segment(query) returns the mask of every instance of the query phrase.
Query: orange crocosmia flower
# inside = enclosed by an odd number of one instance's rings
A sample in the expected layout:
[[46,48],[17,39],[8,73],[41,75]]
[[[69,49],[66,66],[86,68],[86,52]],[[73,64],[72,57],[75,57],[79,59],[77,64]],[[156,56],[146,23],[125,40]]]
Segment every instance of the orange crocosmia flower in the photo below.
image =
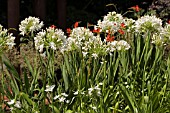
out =
[[100,33],[100,28],[96,28],[98,29],[93,29],[93,33]]
[[115,37],[110,35],[109,33],[106,38],[107,43],[108,42],[110,42],[114,41],[114,39]]
[[75,28],[77,28],[79,24],[79,22],[75,22],[74,27]]
[[124,28],[125,28],[125,24],[123,23],[121,23],[121,27]]
[[170,24],[170,20],[168,20],[168,24]]
[[66,30],[69,35],[71,33],[71,29],[70,28],[66,28],[68,29]]
[[54,25],[52,25],[49,27],[55,29],[57,27]]
[[137,12],[141,11],[140,10],[139,6],[138,5],[131,7],[131,8]]
[[118,32],[123,35],[124,33],[125,32],[121,29],[119,29]]

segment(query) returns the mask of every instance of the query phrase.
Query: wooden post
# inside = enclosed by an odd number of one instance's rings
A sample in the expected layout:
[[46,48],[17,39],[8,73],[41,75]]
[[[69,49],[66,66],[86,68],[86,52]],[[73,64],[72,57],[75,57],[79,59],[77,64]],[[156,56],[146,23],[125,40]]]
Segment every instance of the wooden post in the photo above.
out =
[[21,0],[8,0],[7,6],[9,6],[7,8],[8,12],[7,17],[8,15],[8,28],[15,28],[16,30],[17,31],[13,30],[9,31],[12,32],[14,35],[15,36],[17,37],[15,41],[16,41],[16,45],[18,46],[20,42],[20,40],[18,36],[18,32],[17,32],[20,20],[19,17],[20,19],[20,6],[19,8],[20,3],[18,2]]
[[66,28],[66,0],[56,0],[57,4],[57,25],[58,27],[63,29],[64,31]]
[[46,13],[46,0],[34,0],[33,5],[33,10],[34,16],[38,17],[42,20],[45,21]]
[[[20,46],[19,48],[20,42],[20,38],[18,34],[18,30],[20,21],[20,0],[8,0],[7,10],[8,14],[7,13],[8,21],[8,28],[14,28],[17,30],[10,30],[9,32],[13,33],[16,38],[15,40],[16,46],[18,51],[20,52]],[[21,74],[20,65],[19,63],[18,66],[16,68],[19,74]]]

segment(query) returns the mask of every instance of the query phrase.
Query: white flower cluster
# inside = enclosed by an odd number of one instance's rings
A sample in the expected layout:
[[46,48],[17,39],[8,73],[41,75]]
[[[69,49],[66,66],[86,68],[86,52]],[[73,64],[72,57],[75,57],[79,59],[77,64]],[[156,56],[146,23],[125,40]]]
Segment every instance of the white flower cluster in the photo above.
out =
[[69,96],[65,93],[61,93],[61,94],[55,96],[54,99],[55,100],[59,99],[58,100],[59,102],[63,102],[70,103],[68,102],[70,101],[65,99]]
[[21,31],[21,33],[20,34],[24,36],[25,34],[26,36],[26,34],[31,32],[32,33],[41,29],[43,26],[44,25],[42,21],[39,20],[41,19],[34,17],[30,17],[32,16],[29,17],[22,21],[21,22],[19,26],[19,31]]
[[167,23],[164,28],[162,33],[163,37],[168,38],[166,39],[170,40],[170,24]]
[[110,43],[108,43],[108,49],[106,49],[110,52],[112,52],[116,50],[120,51],[121,50],[129,50],[130,49],[130,45],[124,40],[119,40],[121,41],[114,41]]
[[12,47],[16,44],[14,42],[15,38],[12,33],[8,33],[7,29],[3,29],[3,28],[0,24],[0,51],[6,50],[6,47],[8,47],[8,49],[12,49]]
[[136,21],[134,27],[136,31],[136,32],[143,33],[149,33],[147,32],[156,33],[160,33],[162,30],[162,20],[156,17],[157,16],[153,16],[145,15],[147,16],[143,16],[137,20]]
[[67,40],[67,44],[65,50],[61,50],[64,51],[66,51],[81,50],[83,55],[83,57],[85,57],[89,54],[91,54],[95,52],[96,51],[98,51],[95,49],[98,49],[102,47],[102,42],[100,37],[96,36],[94,36],[94,35],[89,29],[82,27],[76,27],[78,28],[74,28],[71,33],[69,38]]
[[119,30],[121,26],[122,23],[124,23],[124,20],[121,14],[117,14],[116,12],[109,12],[105,17],[104,15],[103,21],[99,20],[97,26],[98,24],[99,28],[101,28],[102,31],[107,32],[108,31],[112,34],[113,34]]
[[97,96],[101,96],[101,90],[100,86],[104,84],[100,83],[94,87],[89,88],[88,91],[88,95],[91,96],[92,96],[93,93],[97,94]]
[[156,44],[157,45],[166,45],[166,43],[170,42],[170,24],[166,23],[164,27],[160,33],[157,33],[153,34],[152,39],[152,43]]
[[135,20],[134,20],[130,18],[126,18],[124,19],[124,23],[126,27],[125,29],[127,30],[127,32],[135,31],[134,30],[134,26]]
[[52,48],[50,49],[55,50],[62,47],[66,42],[66,36],[65,36],[63,31],[60,29],[55,29],[50,27],[45,30],[43,30],[38,33],[37,34],[35,38],[34,36],[35,47],[40,53],[44,51],[42,50],[45,48]]
[[47,85],[45,91],[48,92],[52,92],[55,87],[55,85],[50,85],[52,86]]
[[13,107],[20,108],[21,108],[21,102],[19,101],[15,101],[15,99],[13,99],[8,102],[6,103],[10,106],[13,106],[9,108],[11,109],[11,111],[15,108]]

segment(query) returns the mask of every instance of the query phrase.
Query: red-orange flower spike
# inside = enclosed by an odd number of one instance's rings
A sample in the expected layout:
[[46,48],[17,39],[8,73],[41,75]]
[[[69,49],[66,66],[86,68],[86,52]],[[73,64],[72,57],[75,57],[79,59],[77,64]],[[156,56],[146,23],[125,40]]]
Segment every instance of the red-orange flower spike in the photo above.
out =
[[121,23],[121,28],[125,28],[125,24],[123,23]]
[[114,41],[114,39],[115,37],[110,35],[109,33],[106,38],[107,43],[108,42],[110,42]]
[[71,33],[71,29],[69,28],[68,27],[66,31],[69,35]]
[[74,27],[75,28],[77,28],[79,24],[79,22],[75,22]]
[[131,8],[137,12],[141,11],[140,10],[139,6],[138,5],[131,7]]
[[170,24],[170,20],[168,20],[168,24]]
[[96,28],[98,29],[93,29],[93,33],[100,33],[100,28]]
[[55,29],[57,27],[54,25],[52,25],[49,27]]
[[119,33],[123,35],[124,33],[125,32],[121,29],[117,31],[119,32]]

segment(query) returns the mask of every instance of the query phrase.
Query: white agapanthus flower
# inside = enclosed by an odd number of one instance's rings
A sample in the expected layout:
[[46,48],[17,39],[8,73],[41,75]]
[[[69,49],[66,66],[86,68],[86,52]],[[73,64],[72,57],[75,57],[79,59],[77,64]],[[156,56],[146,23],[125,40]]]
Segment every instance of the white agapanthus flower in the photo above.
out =
[[56,50],[56,46],[54,42],[50,42],[49,44],[51,48],[51,49]]
[[[65,51],[71,51],[77,49],[86,48],[87,51],[88,49],[85,44],[93,40],[94,36],[92,32],[90,30],[83,27],[76,27],[78,28],[74,28],[71,33],[70,36],[67,40],[67,45]],[[85,50],[84,52],[86,52]]]
[[47,85],[45,91],[48,92],[52,92],[55,87],[55,85],[50,85],[52,86]]
[[79,91],[77,91],[72,94],[77,95],[78,95]]
[[103,43],[100,36],[99,35],[95,36],[94,35],[90,30],[90,29],[82,27],[76,27],[78,28],[74,28],[71,33],[68,39],[67,38],[67,43],[64,49],[62,49],[62,53],[69,51],[73,51],[76,50],[81,52],[83,57],[86,58],[89,56],[92,57],[97,58],[98,56],[104,54],[102,53],[104,50]]
[[15,99],[13,99],[8,102],[6,103],[9,105],[14,105],[14,107],[19,108],[21,108],[21,102],[19,101],[15,101]]
[[21,102],[20,101],[16,101],[15,105],[14,106],[14,107],[19,108],[21,108]]
[[120,14],[115,13],[117,12],[109,12],[105,17],[104,15],[103,21],[99,20],[97,24],[102,31],[107,32],[108,31],[112,34],[113,34],[119,30],[121,26],[122,23],[124,23],[123,16]]
[[129,50],[130,49],[130,45],[124,40],[119,40],[121,41],[114,41],[110,43],[108,43],[108,51],[111,52],[115,51],[116,50],[120,51],[121,50]]
[[26,19],[22,21],[21,22],[19,26],[19,30],[21,33],[20,34],[24,36],[25,35],[30,32],[32,33],[36,31],[39,31],[43,26],[44,25],[42,21],[41,22],[39,18],[29,16],[28,18],[24,18]]
[[162,29],[162,20],[156,17],[157,16],[153,16],[145,15],[147,16],[143,16],[137,20],[136,21],[134,27],[136,31],[136,32],[143,33],[149,33],[147,32],[155,33],[159,33]]
[[7,29],[3,29],[3,28],[0,24],[0,51],[6,50],[7,48],[6,47],[8,47],[8,49],[11,49],[12,49],[12,47],[16,44],[14,42],[15,38],[12,33],[8,33],[8,30]]
[[134,27],[133,27],[135,22],[136,21],[130,18],[126,18],[122,21],[124,21],[124,24],[126,28],[125,28],[127,32],[130,32],[134,31]]
[[13,105],[15,103],[15,99],[10,100],[8,103],[7,101],[8,105]]
[[92,95],[92,90],[93,92],[94,88],[89,88],[88,90],[88,94],[91,95]]
[[99,54],[93,53],[92,56],[93,58],[97,59],[98,55]]
[[170,41],[170,24],[166,23],[166,24],[163,29],[161,33],[161,36],[168,41]]
[[121,41],[118,41],[117,45],[116,49],[117,47],[117,50],[129,50],[130,49],[130,45],[124,40],[119,40]]
[[55,96],[54,99],[55,100],[59,99],[57,100],[60,102],[64,102],[68,103],[68,100],[65,99],[69,96],[65,93],[61,93],[61,94]]
[[59,98],[59,102],[63,102],[67,99],[66,98],[62,96],[62,97]]
[[42,53],[44,48],[51,48],[52,50],[56,50],[62,48],[63,48],[66,43],[66,36],[65,36],[63,31],[61,29],[57,29],[49,27],[50,28],[48,28],[45,30],[43,30],[38,33],[37,33],[36,37],[34,37],[35,48],[41,53]]

